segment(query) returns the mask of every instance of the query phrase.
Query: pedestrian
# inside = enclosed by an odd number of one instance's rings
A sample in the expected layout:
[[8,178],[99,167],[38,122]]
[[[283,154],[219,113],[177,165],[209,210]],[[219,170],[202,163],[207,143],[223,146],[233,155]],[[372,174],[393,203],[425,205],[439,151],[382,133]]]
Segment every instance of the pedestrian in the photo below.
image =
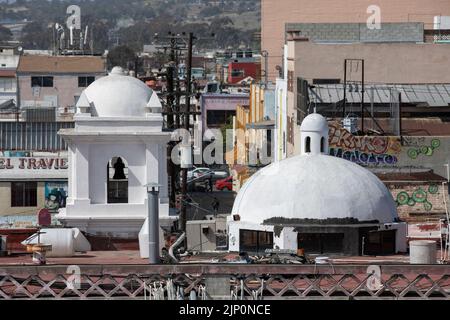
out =
[[212,192],[213,192],[213,182],[211,174],[208,178],[208,186],[207,191]]
[[218,199],[216,198],[218,197],[214,197],[214,199],[212,203],[212,207],[216,215],[217,215],[220,205],[220,203]]

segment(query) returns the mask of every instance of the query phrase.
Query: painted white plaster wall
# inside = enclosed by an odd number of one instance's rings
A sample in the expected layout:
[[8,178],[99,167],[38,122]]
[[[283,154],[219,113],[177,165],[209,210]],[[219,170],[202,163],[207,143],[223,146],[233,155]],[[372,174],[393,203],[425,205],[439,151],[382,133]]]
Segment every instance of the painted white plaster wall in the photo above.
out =
[[[109,161],[114,157],[121,157],[128,165],[128,196],[130,204],[143,204],[146,197],[145,178],[146,174],[145,159],[145,145],[141,144],[92,144],[90,150],[89,164],[91,173],[89,177],[91,204],[107,204],[107,172],[106,168]],[[153,171],[157,172],[158,166],[151,166]]]

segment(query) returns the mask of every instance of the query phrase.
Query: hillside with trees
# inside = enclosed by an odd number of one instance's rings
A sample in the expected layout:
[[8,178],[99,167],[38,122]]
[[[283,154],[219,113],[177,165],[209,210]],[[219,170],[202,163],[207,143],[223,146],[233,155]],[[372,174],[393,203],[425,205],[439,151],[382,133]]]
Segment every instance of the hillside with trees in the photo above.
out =
[[215,1],[201,0],[133,0],[129,1],[117,0],[10,0],[3,2],[0,8],[0,38],[5,39],[11,39],[12,35],[6,27],[6,24],[25,23],[21,33],[15,40],[22,41],[24,49],[50,49],[53,35],[52,28],[55,23],[64,23],[67,18],[66,10],[68,6],[74,4],[81,7],[82,25],[89,25],[93,32],[95,51],[100,52],[121,45],[130,47],[137,51],[141,50],[144,44],[152,43],[155,33],[166,34],[170,31],[178,33],[185,32],[194,32],[197,36],[204,37],[215,34],[215,40],[199,41],[197,46],[201,48],[220,48],[237,47],[241,45],[257,48],[259,44],[254,35],[259,32],[260,10],[259,0],[219,0]]

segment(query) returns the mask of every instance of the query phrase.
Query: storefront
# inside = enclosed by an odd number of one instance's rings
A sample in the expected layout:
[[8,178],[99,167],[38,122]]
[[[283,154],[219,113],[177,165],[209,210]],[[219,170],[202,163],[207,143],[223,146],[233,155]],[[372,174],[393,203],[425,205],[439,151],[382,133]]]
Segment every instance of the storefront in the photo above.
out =
[[34,223],[37,211],[43,208],[49,209],[51,213],[57,214],[59,208],[65,207],[68,192],[67,187],[67,173],[68,163],[66,157],[46,156],[44,157],[0,157],[0,225],[5,224],[18,227],[28,226]]

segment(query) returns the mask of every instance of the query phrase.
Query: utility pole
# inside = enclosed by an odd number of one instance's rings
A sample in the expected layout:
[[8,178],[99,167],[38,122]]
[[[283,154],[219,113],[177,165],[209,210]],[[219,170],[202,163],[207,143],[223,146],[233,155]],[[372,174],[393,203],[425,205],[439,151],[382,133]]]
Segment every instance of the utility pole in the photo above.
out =
[[344,62],[344,95],[343,100],[344,98],[343,104],[342,119],[344,119],[346,115],[346,100],[347,82],[347,59],[345,59]]
[[344,96],[343,109],[342,118],[344,119],[346,116],[347,93],[347,72],[348,62],[350,62],[350,65],[351,69],[350,74],[351,74],[353,67],[353,62],[361,62],[362,66],[361,77],[361,102],[360,106],[361,112],[361,132],[364,133],[364,104],[365,82],[365,60],[363,59],[345,59],[344,62]]
[[364,101],[365,87],[364,89],[365,83],[365,61],[366,60],[362,59],[362,79],[361,98],[361,129],[363,136],[364,134]]
[[[189,33],[188,42],[187,58],[186,69],[186,73],[185,104],[185,108],[183,125],[187,133],[190,129],[189,119],[190,121],[190,102],[192,86],[191,80],[192,74],[192,58],[193,40],[194,38],[193,33]],[[179,224],[180,229],[182,232],[186,232],[187,209],[187,169],[183,168],[182,171],[182,177],[181,200],[181,208]],[[189,141],[190,139],[190,133],[189,135]],[[190,141],[187,142],[190,144]]]

